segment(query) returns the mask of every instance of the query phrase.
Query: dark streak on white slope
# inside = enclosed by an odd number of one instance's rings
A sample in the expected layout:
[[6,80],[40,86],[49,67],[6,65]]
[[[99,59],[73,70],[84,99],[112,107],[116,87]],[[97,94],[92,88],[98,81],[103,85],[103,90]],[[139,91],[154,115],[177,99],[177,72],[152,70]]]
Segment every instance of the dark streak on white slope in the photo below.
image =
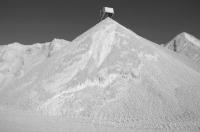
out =
[[187,33],[183,32],[184,33],[179,34],[168,43],[166,45],[167,48],[176,52],[182,55],[183,56],[188,58],[200,66],[200,40],[193,36]]
[[23,78],[3,90],[0,94],[0,103],[2,107],[17,108],[21,110],[33,111],[52,116],[59,116],[63,118],[73,118],[85,122],[101,125],[107,125],[115,127],[128,127],[133,129],[138,128],[143,129],[178,130],[196,130],[199,128],[200,114],[200,74],[182,63],[176,57],[172,57],[171,52],[137,35],[111,19],[107,19],[98,24],[94,27],[74,40],[71,45],[64,48],[42,63],[38,65]]

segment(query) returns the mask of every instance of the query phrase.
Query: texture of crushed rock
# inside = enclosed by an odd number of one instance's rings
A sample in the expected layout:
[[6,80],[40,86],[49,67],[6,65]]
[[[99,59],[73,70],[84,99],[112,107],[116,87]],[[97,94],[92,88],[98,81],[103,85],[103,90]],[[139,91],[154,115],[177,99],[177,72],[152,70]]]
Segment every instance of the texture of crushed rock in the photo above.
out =
[[200,74],[174,57],[170,56],[170,52],[162,47],[141,37],[112,20],[108,18],[78,37],[69,45],[64,47],[47,59],[45,59],[36,65],[19,78],[6,85],[0,89],[0,106],[28,111],[32,111],[40,113],[44,115],[52,116],[65,117],[77,119],[84,123],[92,123],[98,125],[103,125],[117,127],[156,129],[198,130],[200,125]]

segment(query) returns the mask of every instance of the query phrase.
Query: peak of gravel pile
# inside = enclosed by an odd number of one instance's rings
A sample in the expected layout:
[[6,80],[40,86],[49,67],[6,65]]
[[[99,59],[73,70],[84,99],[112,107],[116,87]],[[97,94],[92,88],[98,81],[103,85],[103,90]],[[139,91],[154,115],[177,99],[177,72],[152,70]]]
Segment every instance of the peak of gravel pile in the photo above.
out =
[[190,34],[184,32],[178,35],[174,38],[168,43],[167,43],[166,47],[182,55],[183,56],[188,58],[193,61],[200,66],[200,40]]

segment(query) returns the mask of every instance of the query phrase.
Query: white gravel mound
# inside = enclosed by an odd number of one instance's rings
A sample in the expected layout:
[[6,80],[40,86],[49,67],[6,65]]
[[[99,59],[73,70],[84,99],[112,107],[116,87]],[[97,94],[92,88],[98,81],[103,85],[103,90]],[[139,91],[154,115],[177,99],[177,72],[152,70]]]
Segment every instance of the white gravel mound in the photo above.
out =
[[[180,61],[176,56],[172,56],[171,52],[156,44],[141,37],[109,18],[107,18],[92,28],[75,39],[71,44],[60,49],[47,59],[44,59],[36,64],[21,77],[2,87],[0,93],[0,105],[4,113],[0,121],[5,125],[0,126],[3,129],[9,130],[6,124],[10,122],[15,122],[14,128],[18,128],[21,131],[27,130],[32,131],[104,131],[196,131],[200,131],[200,74]],[[30,117],[35,114],[42,114],[36,119],[34,119],[38,116]],[[22,122],[27,122],[25,127],[22,129]],[[79,123],[77,125],[69,125],[73,122]],[[14,111],[13,114],[9,114],[9,111]],[[39,119],[44,116],[46,119]],[[59,43],[63,43],[56,40],[54,40]],[[11,117],[15,117],[12,121]],[[26,112],[29,112],[27,117]]]

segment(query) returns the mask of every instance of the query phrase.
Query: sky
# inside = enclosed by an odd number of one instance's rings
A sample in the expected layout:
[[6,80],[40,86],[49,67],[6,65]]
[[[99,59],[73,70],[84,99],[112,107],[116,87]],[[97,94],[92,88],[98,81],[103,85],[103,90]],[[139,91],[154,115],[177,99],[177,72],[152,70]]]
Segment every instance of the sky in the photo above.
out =
[[159,44],[166,43],[178,34],[182,32],[187,32],[199,38],[200,38],[200,0],[66,0],[62,1],[56,0],[32,0],[7,0],[5,1],[1,0],[0,5],[0,45],[2,45],[14,42],[18,42],[24,44],[31,44],[39,42],[41,43],[51,41],[55,38],[65,39],[66,40],[71,41],[81,34],[83,33],[93,26],[98,23],[99,13],[100,9],[104,6],[109,6],[115,8],[115,15],[113,19],[141,36]]

